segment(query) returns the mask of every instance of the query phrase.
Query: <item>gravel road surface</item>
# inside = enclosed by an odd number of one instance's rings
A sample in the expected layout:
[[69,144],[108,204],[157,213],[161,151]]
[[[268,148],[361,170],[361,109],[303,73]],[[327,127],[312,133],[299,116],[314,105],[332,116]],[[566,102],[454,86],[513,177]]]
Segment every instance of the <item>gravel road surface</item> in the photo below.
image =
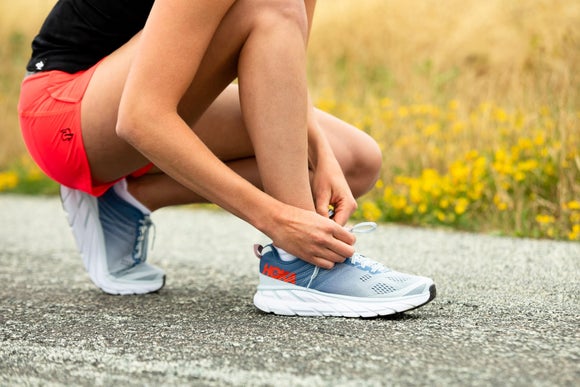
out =
[[0,385],[286,385],[307,386],[451,385],[580,386],[580,244],[518,239],[382,225],[374,233],[358,235],[358,250],[394,268],[431,277],[437,282],[438,297],[429,305],[396,317],[365,319],[280,317],[259,312],[251,302],[257,282],[258,261],[251,252],[253,243],[267,243],[267,239],[244,222],[222,211],[184,208],[166,209],[155,213],[156,236],[150,261],[167,271],[167,286],[157,294],[142,296],[108,296],[89,283],[57,197],[0,196]]

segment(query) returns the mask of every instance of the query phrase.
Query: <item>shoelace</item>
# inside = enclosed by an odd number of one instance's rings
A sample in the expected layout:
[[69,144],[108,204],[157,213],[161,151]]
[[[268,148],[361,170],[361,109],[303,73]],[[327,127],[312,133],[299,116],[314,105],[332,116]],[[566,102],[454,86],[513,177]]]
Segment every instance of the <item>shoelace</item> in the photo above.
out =
[[377,224],[374,222],[361,222],[349,228],[347,228],[347,230],[353,233],[368,233],[373,231],[377,228]]
[[[357,265],[363,268],[369,267],[372,273],[379,271],[385,271],[389,270],[380,263],[372,260],[356,252],[350,259],[353,265]],[[353,233],[368,233],[373,231],[377,228],[377,224],[374,222],[362,222],[350,227],[346,227],[347,230]],[[320,268],[316,266],[311,277],[309,282],[306,287],[309,289],[313,281],[319,274]]]
[[380,263],[370,259],[365,256],[358,253],[355,253],[350,259],[353,264],[359,266],[364,269],[368,267],[371,273],[375,273],[381,271],[389,271],[384,265]]
[[[350,259],[353,264],[361,267],[362,268],[369,268],[372,273],[388,270],[384,265],[371,259],[370,259],[363,255],[355,252],[355,253]],[[363,222],[355,225],[350,228],[349,231],[355,233],[368,233],[373,231],[377,228],[377,224],[373,222]]]
[[149,215],[144,215],[144,217],[139,220],[137,231],[137,235],[134,249],[133,258],[136,264],[143,262],[145,262],[147,258],[149,230],[153,227],[153,236],[151,245],[151,249],[153,249],[156,232],[155,225],[151,220]]

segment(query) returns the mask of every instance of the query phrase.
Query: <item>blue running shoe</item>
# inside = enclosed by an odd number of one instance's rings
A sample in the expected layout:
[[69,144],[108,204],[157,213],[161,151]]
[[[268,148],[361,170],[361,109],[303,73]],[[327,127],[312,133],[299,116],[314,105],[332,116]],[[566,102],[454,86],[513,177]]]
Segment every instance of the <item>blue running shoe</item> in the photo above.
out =
[[165,275],[162,270],[146,262],[148,251],[148,237],[152,222],[149,216],[120,197],[115,191],[115,187],[110,188],[105,194],[98,198],[81,191],[61,186],[61,200],[74,235],[77,246],[81,253],[85,267],[93,283],[106,293],[122,295],[151,293],[161,289],[165,282]]
[[265,247],[257,247],[256,253],[260,259],[260,271],[258,288],[254,298],[254,305],[261,311],[282,315],[319,316],[367,317],[389,315],[411,310],[426,304],[435,298],[436,289],[432,280],[428,278],[396,272],[385,267],[381,264],[359,254],[354,255],[329,271],[298,259],[289,262],[281,260],[277,251],[271,244]]

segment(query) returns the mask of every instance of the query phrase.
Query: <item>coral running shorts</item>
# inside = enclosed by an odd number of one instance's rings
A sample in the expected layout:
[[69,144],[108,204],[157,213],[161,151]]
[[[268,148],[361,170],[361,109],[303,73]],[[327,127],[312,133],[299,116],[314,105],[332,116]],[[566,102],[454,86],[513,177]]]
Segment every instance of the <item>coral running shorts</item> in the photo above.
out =
[[[91,78],[98,64],[89,69],[72,74],[56,70],[37,73],[27,76],[22,83],[18,110],[22,135],[29,152],[36,163],[50,178],[67,187],[80,190],[99,197],[110,188],[116,181],[97,185],[93,183],[89,164],[82,138],[81,121],[81,101]],[[137,177],[147,172],[152,166],[151,164],[133,173]]]

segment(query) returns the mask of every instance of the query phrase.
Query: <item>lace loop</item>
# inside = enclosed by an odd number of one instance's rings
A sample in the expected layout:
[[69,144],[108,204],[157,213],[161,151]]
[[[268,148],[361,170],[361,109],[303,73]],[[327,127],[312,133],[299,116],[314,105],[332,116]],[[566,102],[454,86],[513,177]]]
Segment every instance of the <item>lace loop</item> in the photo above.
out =
[[362,222],[353,226],[349,229],[348,230],[353,233],[368,233],[373,231],[377,228],[377,224],[374,222]]
[[[373,273],[390,270],[380,263],[366,257],[356,252],[350,259],[352,264],[360,267],[364,269],[368,268],[372,274]],[[374,222],[362,222],[355,225],[348,229],[351,233],[369,233],[373,231],[377,228],[377,224]]]

